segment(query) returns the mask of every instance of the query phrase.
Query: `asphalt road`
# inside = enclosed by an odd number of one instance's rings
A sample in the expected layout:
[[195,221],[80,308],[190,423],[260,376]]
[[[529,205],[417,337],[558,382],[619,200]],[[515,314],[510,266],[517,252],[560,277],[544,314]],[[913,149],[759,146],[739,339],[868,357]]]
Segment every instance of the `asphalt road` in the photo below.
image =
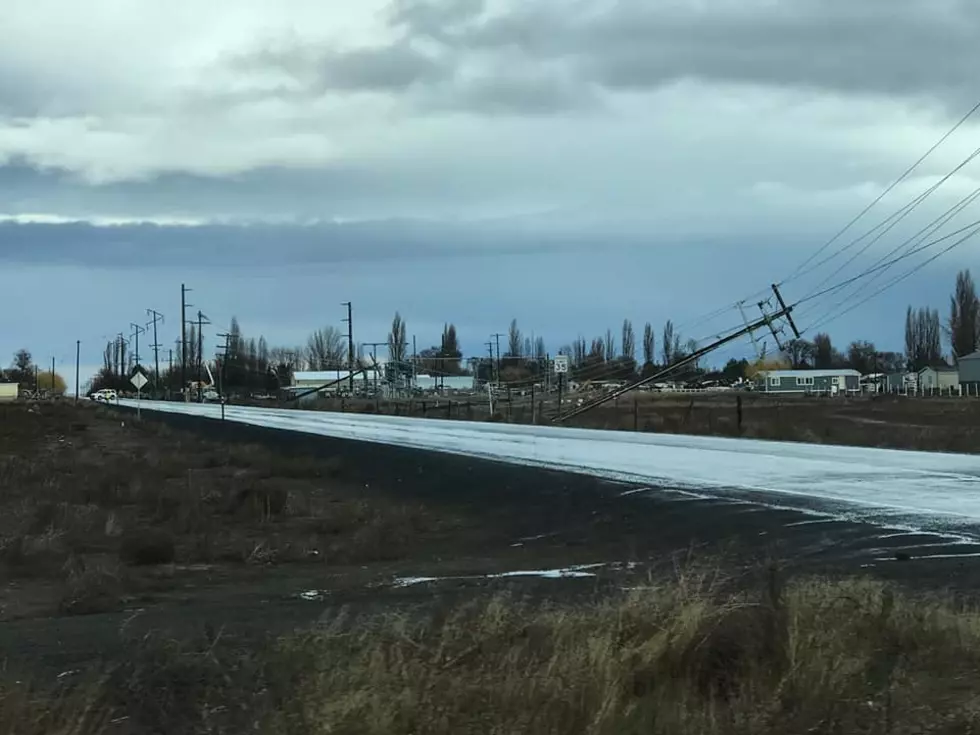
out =
[[[803,512],[815,520],[869,523],[896,534],[925,534],[936,539],[936,552],[948,553],[951,544],[958,554],[980,552],[980,456],[903,451],[716,438],[500,424],[226,406],[226,421],[323,436],[433,451],[553,469],[631,483],[633,492],[645,485],[676,496],[677,500],[718,499],[765,508]],[[143,402],[142,409],[214,418],[220,417],[220,407],[211,405]],[[932,544],[923,544],[922,553],[927,555]]]

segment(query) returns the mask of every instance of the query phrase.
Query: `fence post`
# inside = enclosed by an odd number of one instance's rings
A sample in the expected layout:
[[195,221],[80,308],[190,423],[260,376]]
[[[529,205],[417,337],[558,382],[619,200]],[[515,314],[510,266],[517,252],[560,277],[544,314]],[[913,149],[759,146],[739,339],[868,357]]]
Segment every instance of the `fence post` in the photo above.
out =
[[638,397],[634,393],[633,410],[633,429],[636,433],[639,429],[638,418],[639,420],[638,405]]
[[421,403],[421,410],[423,417],[425,417],[427,412],[426,400],[422,400]]
[[736,410],[737,430],[740,436],[742,432],[743,420],[743,407],[742,396],[738,395],[736,398]]
[[532,416],[531,423],[536,425],[538,421],[537,406],[535,399],[535,387],[532,382],[531,389],[531,393],[530,397]]

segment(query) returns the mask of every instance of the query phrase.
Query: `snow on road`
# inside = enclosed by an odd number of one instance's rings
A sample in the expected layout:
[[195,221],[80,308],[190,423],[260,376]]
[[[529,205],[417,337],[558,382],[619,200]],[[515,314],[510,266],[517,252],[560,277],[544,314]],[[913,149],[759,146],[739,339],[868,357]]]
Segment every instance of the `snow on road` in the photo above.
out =
[[[958,532],[967,540],[980,540],[980,456],[947,454],[717,438],[406,418],[398,417],[228,406],[226,420],[326,436],[432,450],[572,471],[613,479],[732,498],[773,507],[789,507],[900,528]],[[143,401],[142,409],[220,418],[220,406]],[[135,408],[135,402],[120,401],[121,405]]]

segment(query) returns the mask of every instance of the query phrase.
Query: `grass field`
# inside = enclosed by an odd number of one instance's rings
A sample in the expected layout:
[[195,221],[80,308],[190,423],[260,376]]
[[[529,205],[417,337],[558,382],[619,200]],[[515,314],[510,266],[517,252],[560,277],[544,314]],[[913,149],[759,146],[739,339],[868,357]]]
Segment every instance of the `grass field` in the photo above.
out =
[[[980,729],[980,616],[948,595],[916,585],[915,564],[889,566],[901,585],[855,577],[858,563],[848,561],[840,575],[726,556],[703,541],[752,544],[767,559],[772,537],[782,534],[791,556],[824,541],[826,532],[790,514],[747,514],[741,506],[673,504],[628,494],[587,478],[450,457],[324,441],[289,453],[257,440],[238,443],[178,429],[104,409],[40,404],[0,407],[0,735],[55,733],[680,733],[965,733]],[[514,579],[510,571],[620,561],[594,578]],[[920,569],[925,579],[942,578],[940,566]]]

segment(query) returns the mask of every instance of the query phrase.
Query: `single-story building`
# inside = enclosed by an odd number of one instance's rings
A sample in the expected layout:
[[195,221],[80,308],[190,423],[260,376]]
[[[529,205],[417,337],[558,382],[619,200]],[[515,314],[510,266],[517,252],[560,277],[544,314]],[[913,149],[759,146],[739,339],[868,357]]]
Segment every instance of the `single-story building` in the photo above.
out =
[[957,370],[959,383],[972,394],[975,388],[980,385],[980,351],[979,351],[957,358]]
[[16,383],[12,383],[0,382],[0,403],[5,402],[11,402],[16,401],[19,395],[19,385]]
[[960,382],[959,373],[957,368],[941,365],[943,366],[928,367],[921,369],[918,373],[918,389],[925,391],[946,391],[958,389]]
[[886,390],[890,393],[895,393],[914,392],[918,384],[918,374],[914,372],[899,372],[895,373],[891,373],[887,375]]
[[823,394],[834,395],[859,393],[861,389],[860,384],[861,375],[856,369],[839,369],[815,370],[806,369],[761,371],[756,378],[756,390],[768,393],[791,394]]

